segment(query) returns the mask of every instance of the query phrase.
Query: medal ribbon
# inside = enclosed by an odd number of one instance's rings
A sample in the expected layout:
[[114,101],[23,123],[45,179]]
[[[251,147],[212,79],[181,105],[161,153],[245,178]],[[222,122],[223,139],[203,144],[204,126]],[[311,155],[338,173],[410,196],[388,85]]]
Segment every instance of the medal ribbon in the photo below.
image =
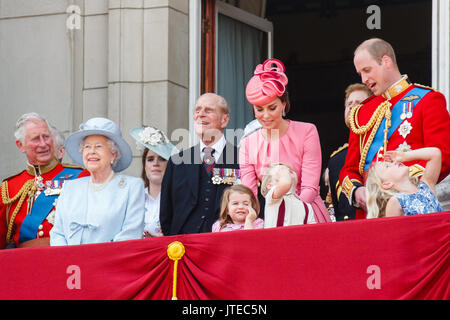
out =
[[[53,207],[53,204],[58,195],[46,196],[42,191],[35,200],[32,208],[30,214],[26,216],[20,227],[19,232],[19,243],[30,240],[35,239],[36,237],[39,225],[41,224],[50,212]],[[74,179],[78,177],[82,170],[73,168],[64,168],[59,174],[51,180],[57,180],[61,179],[66,175],[72,175],[71,177],[65,180],[70,180]]]

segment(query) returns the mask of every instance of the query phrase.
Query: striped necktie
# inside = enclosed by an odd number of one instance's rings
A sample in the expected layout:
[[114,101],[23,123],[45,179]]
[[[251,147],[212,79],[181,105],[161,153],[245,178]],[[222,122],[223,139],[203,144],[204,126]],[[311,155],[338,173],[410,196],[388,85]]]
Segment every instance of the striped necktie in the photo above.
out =
[[209,147],[204,147],[203,150],[204,154],[203,161],[203,167],[205,168],[206,172],[210,177],[213,169],[215,165],[215,159],[213,155],[214,151],[215,151],[213,148]]

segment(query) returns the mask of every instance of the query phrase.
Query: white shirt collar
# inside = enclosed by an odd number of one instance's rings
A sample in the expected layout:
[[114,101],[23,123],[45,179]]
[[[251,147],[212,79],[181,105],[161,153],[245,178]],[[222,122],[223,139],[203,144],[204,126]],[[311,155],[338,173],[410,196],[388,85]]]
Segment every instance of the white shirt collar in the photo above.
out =
[[[216,160],[217,161],[220,157],[223,150],[226,144],[226,140],[223,134],[222,134],[221,138],[215,143],[209,147],[213,148],[215,151],[213,155]],[[202,160],[204,155],[203,148],[207,146],[200,140],[200,157]]]

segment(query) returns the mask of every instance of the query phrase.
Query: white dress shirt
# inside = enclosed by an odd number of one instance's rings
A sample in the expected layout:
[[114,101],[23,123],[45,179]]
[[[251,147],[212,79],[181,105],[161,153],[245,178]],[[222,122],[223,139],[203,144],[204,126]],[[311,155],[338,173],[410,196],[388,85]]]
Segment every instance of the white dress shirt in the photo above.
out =
[[144,234],[147,230],[151,235],[156,235],[162,233],[161,229],[159,216],[160,212],[160,198],[161,194],[160,192],[155,200],[149,193],[148,188],[145,188],[145,216],[144,223],[145,221],[144,230]]
[[[209,146],[210,147],[214,149],[214,151],[213,155],[216,162],[217,162],[221,155],[226,144],[226,140],[223,134],[222,134],[221,138],[215,143],[213,145]],[[200,141],[200,159],[204,160],[203,159],[205,152],[203,152],[204,147],[208,147],[203,143],[203,141]]]

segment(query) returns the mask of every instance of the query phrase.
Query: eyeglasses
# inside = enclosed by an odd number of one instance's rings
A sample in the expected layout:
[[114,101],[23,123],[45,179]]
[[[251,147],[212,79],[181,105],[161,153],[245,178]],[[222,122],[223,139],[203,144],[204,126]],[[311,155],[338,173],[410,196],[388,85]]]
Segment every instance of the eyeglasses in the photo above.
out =
[[87,153],[94,152],[98,150],[103,150],[103,149],[105,146],[101,144],[91,145],[87,144],[82,146],[82,151],[83,153]]

